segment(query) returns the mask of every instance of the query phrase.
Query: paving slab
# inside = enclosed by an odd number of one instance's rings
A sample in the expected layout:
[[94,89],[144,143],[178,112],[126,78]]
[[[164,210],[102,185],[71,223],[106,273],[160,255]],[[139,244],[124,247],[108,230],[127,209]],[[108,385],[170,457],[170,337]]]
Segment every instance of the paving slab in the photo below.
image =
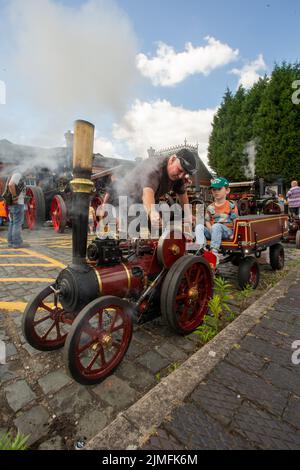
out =
[[111,407],[104,408],[100,405],[98,410],[96,407],[92,410],[84,414],[82,418],[80,419],[76,428],[76,438],[82,438],[86,441],[92,438],[98,432],[105,428],[105,427],[111,420],[113,413],[113,408]]
[[54,395],[52,399],[48,402],[54,411],[58,416],[68,413],[74,414],[89,406],[92,402],[92,398],[89,392],[83,387],[75,383],[63,389]]
[[45,394],[51,393],[55,393],[56,392],[66,385],[71,382],[71,378],[63,371],[62,370],[58,370],[53,372],[52,372],[44,376],[40,379],[38,381],[39,384]]
[[155,374],[163,369],[169,365],[170,365],[170,361],[156,352],[151,350],[141,356],[136,361],[145,367],[151,372]]
[[133,403],[137,399],[138,395],[136,391],[132,388],[123,380],[115,376],[111,376],[106,379],[100,384],[93,388],[93,393],[102,401],[109,405],[113,406],[114,409],[119,410],[127,407]]
[[21,380],[9,385],[4,388],[6,399],[10,407],[16,412],[31,402],[36,398],[36,395],[31,389],[27,382],[23,380]]
[[62,438],[60,436],[56,436],[42,443],[38,448],[38,450],[44,450],[48,451],[57,450],[62,450],[63,448]]
[[14,420],[14,424],[19,432],[24,435],[29,435],[28,445],[31,445],[40,439],[48,433],[48,425],[49,415],[47,411],[43,406],[37,406],[24,413],[23,413]]

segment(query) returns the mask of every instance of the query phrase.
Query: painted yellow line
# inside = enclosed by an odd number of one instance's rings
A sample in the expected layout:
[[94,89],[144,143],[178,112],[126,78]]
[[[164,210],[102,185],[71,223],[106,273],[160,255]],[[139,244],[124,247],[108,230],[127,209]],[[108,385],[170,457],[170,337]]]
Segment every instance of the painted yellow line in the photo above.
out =
[[[50,268],[57,267],[57,265],[52,264],[34,263],[0,263],[0,267],[45,267]],[[59,267],[61,267],[60,265]]]
[[21,278],[0,278],[0,282],[34,282],[41,283],[45,282],[50,283],[55,282],[55,279],[49,278],[23,278],[19,277]]
[[[58,267],[63,269],[67,266],[66,265],[52,258],[45,255],[29,249],[19,249],[20,252],[33,257],[34,258],[38,258],[42,260],[47,261],[54,267]],[[14,264],[14,266],[23,266],[44,267],[50,267],[50,265],[48,264],[30,264],[28,265],[24,264],[20,265],[18,264]],[[5,264],[0,264],[0,266],[8,266]]]
[[32,257],[37,257],[43,260],[47,261],[53,265],[51,266],[58,267],[63,268],[63,270],[66,266],[67,265],[63,264],[56,260],[47,256],[36,252],[32,250],[24,249],[23,252],[27,254],[32,255]]
[[[20,302],[16,301],[8,302],[0,301],[0,310],[11,311],[18,311],[22,313],[23,313],[25,309],[28,304],[28,302]],[[50,307],[54,307],[54,304],[52,303],[48,303],[47,301],[46,305]]]
[[22,302],[6,302],[0,301],[0,310],[13,311],[18,311],[23,313],[27,304],[28,303]]
[[0,258],[13,258],[17,257],[28,258],[32,258],[32,256],[31,255],[19,254],[0,254]]

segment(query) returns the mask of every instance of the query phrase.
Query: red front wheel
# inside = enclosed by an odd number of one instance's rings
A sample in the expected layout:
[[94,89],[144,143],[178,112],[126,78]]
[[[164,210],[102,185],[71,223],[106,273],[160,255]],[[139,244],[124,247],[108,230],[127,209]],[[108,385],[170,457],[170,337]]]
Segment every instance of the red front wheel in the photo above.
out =
[[92,384],[99,383],[112,373],[124,357],[130,343],[132,335],[132,308],[128,301],[114,296],[105,296],[90,302],[80,313],[73,324],[65,345],[65,358],[66,366],[69,371],[71,376],[78,382],[82,384]]

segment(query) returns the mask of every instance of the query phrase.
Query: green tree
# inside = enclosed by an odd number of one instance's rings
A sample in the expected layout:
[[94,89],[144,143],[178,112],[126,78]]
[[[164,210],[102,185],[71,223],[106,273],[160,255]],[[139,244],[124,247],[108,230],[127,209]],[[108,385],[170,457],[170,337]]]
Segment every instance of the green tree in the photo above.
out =
[[231,91],[227,89],[220,107],[213,120],[213,130],[209,138],[208,157],[209,163],[213,170],[218,174],[233,180],[239,180],[244,174],[242,166],[243,158],[243,143],[241,139],[240,123],[243,104],[245,97],[245,91],[243,87],[240,87],[234,96]]
[[257,141],[256,171],[258,175],[263,177],[271,181],[279,176],[283,177],[286,182],[294,177],[300,177],[300,105],[297,105],[292,102],[292,97],[293,91],[292,84],[295,80],[300,79],[300,63],[292,64],[284,63],[280,66],[276,64],[266,88],[259,108],[255,116],[253,126]]
[[214,118],[212,132],[209,139],[208,156],[210,166],[218,174],[224,176],[233,181],[250,178],[249,165],[250,148],[256,148],[255,166],[253,161],[251,176],[254,176],[253,172],[267,180],[272,181],[281,176],[286,182],[295,177],[300,179],[300,104],[292,103],[292,94],[296,91],[292,87],[293,82],[300,79],[300,63],[288,64],[284,62],[281,66],[276,64],[270,77],[261,78],[252,88],[246,91],[241,86],[234,95],[229,89],[227,89],[220,107]]

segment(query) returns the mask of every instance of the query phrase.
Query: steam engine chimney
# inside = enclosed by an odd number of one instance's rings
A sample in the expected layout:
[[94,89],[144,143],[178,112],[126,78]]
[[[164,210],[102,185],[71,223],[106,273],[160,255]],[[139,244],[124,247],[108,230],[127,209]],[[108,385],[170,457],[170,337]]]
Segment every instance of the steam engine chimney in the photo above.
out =
[[87,268],[86,261],[86,253],[88,230],[88,220],[90,197],[93,186],[91,179],[93,154],[94,132],[94,125],[85,121],[79,120],[75,122],[74,133],[73,158],[73,174],[74,178],[71,184],[73,191],[72,220],[73,253],[72,264],[72,268],[83,269]]

